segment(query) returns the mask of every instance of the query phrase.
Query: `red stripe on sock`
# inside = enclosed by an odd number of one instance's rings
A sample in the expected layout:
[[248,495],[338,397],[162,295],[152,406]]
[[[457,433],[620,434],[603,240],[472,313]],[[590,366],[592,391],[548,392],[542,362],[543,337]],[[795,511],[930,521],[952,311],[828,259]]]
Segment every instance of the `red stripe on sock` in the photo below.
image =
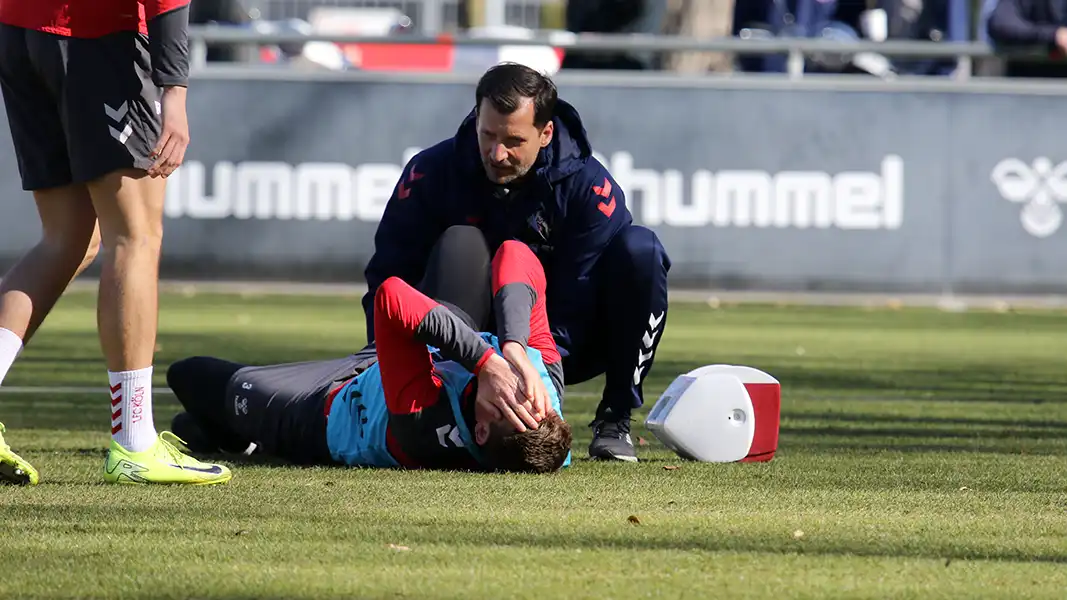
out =
[[120,383],[110,387],[110,392],[111,390],[112,395],[121,391],[122,387],[122,383],[120,381]]
[[118,433],[118,432],[122,430],[122,424],[120,423],[118,424],[113,426],[111,430],[113,436],[114,435]]
[[121,417],[122,411],[121,407],[119,409],[112,413],[112,419],[115,420]]
[[122,396],[120,395],[119,397],[115,398],[112,399],[111,404],[114,407],[119,405],[122,401]]

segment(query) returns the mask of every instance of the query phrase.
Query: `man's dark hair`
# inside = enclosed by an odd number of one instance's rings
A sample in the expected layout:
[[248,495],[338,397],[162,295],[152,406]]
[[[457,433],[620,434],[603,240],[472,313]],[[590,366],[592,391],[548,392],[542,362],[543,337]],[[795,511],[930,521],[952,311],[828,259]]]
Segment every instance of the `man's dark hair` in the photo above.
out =
[[527,66],[515,63],[503,63],[489,69],[481,78],[476,88],[476,111],[480,109],[483,100],[488,100],[495,110],[505,115],[510,115],[518,109],[524,99],[532,99],[534,104],[534,125],[542,128],[553,118],[558,97],[555,85],[550,78]]

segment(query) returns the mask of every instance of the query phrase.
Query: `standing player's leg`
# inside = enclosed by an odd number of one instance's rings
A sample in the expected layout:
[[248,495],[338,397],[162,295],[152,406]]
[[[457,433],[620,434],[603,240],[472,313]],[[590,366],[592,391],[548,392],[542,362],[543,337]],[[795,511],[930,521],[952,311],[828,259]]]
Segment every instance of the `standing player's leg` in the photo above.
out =
[[[56,79],[73,182],[86,184],[98,219],[103,246],[97,318],[101,345],[105,358],[111,390],[112,441],[105,464],[105,479],[113,482],[206,484],[226,482],[233,476],[224,466],[204,464],[178,452],[174,445],[155,431],[152,403],[153,360],[157,329],[158,271],[162,238],[165,179],[147,175],[163,128],[162,91],[152,82],[152,68],[147,36],[125,31],[94,39],[61,39],[32,31],[31,52],[38,46],[38,61]],[[184,120],[184,105],[176,108]]]
[[[0,281],[0,385],[24,346],[40,326],[71,280],[94,260],[99,243],[95,214],[85,186],[73,184],[59,104],[53,90],[42,76],[32,55],[26,30],[0,24],[0,86],[24,190],[33,191],[40,219],[42,238]],[[0,482],[37,483],[38,473],[13,452],[0,435]]]
[[[34,192],[42,228],[42,240],[7,272],[0,283],[0,384],[22,349],[45,319],[68,285],[94,258],[100,242],[95,228],[96,218],[83,186],[67,186],[59,188]],[[37,471],[27,462],[12,451],[3,438],[0,423],[0,481],[35,484],[40,479]],[[36,385],[47,385],[48,381],[40,382]]]
[[[0,339],[5,333],[14,333],[24,344],[29,342],[72,280],[95,260],[100,244],[100,238],[92,203],[84,186],[68,185],[66,186],[33,192],[42,230],[40,241],[7,272],[0,281]],[[0,383],[15,356],[0,350]]]
[[95,259],[101,241],[96,226],[96,216],[84,186],[69,185],[57,188],[33,191],[42,229],[41,240],[6,273],[0,281],[0,384],[25,344],[32,338],[71,281]]
[[151,390],[157,327],[158,266],[162,240],[163,181],[147,177],[143,171],[124,170],[109,174],[89,183],[89,187],[99,220],[103,246],[97,313],[100,341],[107,366],[113,401],[122,414],[112,422],[113,438],[123,449],[136,453],[143,452],[155,446],[157,435],[153,420]]

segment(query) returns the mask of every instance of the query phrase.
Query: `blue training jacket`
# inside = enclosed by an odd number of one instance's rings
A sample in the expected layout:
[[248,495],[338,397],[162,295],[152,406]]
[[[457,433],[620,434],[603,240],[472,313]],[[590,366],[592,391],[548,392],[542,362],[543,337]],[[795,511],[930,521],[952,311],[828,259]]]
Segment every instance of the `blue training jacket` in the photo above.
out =
[[375,236],[375,251],[364,272],[369,288],[363,300],[369,342],[374,340],[373,309],[375,291],[389,276],[397,276],[414,286],[422,279],[432,247],[446,228],[456,225],[477,225],[485,235],[493,253],[505,241],[513,239],[526,243],[544,265],[547,281],[547,310],[553,333],[560,346],[569,347],[569,330],[591,314],[594,297],[590,276],[593,266],[615,236],[633,222],[623,193],[606,168],[595,157],[578,112],[562,99],[557,103],[553,141],[539,155],[533,179],[506,192],[486,178],[480,159],[473,110],[462,123],[455,136],[417,154],[408,162],[386,209]]

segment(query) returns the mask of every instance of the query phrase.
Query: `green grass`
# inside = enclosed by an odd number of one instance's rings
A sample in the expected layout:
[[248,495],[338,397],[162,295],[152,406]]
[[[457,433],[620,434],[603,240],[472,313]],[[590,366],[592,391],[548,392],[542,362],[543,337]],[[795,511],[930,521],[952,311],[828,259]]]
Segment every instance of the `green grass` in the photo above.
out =
[[[923,310],[680,305],[675,305],[648,388],[647,409],[676,373],[713,361],[752,365],[778,376],[784,385],[780,452],[772,463],[712,465],[681,461],[640,428],[642,464],[596,464],[584,460],[597,383],[574,386],[564,412],[576,427],[575,466],[562,474],[538,477],[238,465],[232,484],[212,489],[112,487],[99,482],[110,416],[103,395],[0,394],[0,417],[9,427],[8,439],[41,469],[45,481],[36,488],[0,488],[0,597],[152,598],[683,598],[1064,598],[1067,581],[1067,312],[949,314]],[[257,363],[336,357],[362,345],[363,314],[355,297],[167,296],[162,299],[157,386],[169,362],[193,354],[210,354]],[[79,294],[67,296],[4,384],[11,386],[103,386],[106,381],[95,335],[93,297]],[[164,427],[177,407],[169,395],[156,398],[156,422]]]

